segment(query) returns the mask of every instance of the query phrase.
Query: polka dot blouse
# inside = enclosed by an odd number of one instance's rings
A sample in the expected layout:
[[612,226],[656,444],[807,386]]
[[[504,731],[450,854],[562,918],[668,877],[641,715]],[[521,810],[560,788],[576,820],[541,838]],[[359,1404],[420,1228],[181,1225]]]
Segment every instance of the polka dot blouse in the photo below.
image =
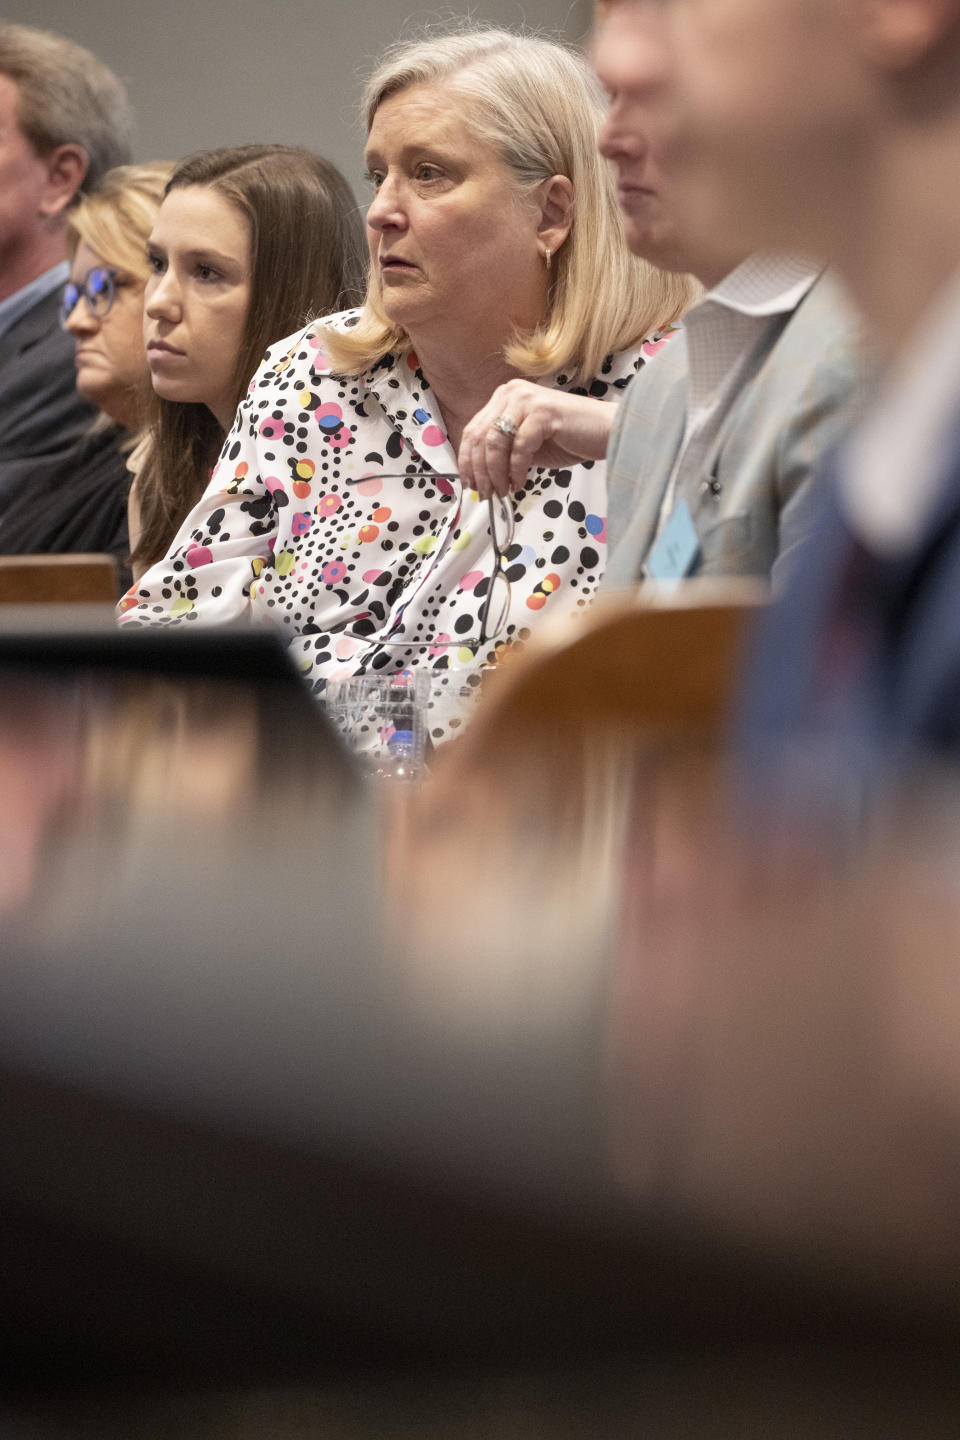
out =
[[[509,611],[502,632],[487,645],[479,645],[481,611],[496,563],[486,502],[442,475],[456,470],[456,457],[415,354],[388,354],[362,376],[335,374],[323,352],[324,327],[318,323],[272,349],[252,381],[203,497],[184,523],[168,556],[148,570],[121,601],[121,623],[128,625],[217,624],[247,618],[286,630],[297,664],[319,695],[328,679],[368,670],[427,666],[461,685],[493,659],[498,645],[524,638],[547,616],[574,612],[588,601],[604,570],[606,543],[605,465],[601,462],[531,471],[524,489],[513,496],[514,536],[501,561],[510,584]],[[656,337],[636,352],[608,358],[592,385],[575,387],[561,374],[542,383],[614,401],[659,341]],[[323,324],[349,325],[355,312],[346,312]]]

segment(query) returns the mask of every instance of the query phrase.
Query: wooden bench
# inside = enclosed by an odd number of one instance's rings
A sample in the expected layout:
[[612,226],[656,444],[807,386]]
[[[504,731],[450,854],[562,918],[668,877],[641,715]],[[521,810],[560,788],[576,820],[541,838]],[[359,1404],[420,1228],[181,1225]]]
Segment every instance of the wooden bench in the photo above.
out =
[[73,605],[78,604],[112,605],[118,600],[120,588],[119,573],[116,561],[110,554],[69,554],[0,556],[0,604],[32,605],[37,604]]

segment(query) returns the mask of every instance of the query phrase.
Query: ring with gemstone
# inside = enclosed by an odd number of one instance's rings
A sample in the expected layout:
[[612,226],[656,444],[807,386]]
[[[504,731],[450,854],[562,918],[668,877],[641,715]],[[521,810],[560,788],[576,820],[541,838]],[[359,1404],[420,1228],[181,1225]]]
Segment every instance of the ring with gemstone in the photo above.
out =
[[516,422],[508,417],[498,415],[491,423],[491,428],[508,437],[512,438],[517,435],[519,428]]

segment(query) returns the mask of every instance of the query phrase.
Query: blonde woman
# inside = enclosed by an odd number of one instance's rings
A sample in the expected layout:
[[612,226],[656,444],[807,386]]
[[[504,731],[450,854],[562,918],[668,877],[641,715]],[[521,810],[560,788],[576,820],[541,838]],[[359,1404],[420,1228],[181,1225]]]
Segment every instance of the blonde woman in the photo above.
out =
[[172,165],[157,163],[116,167],[107,173],[97,194],[82,197],[70,217],[68,240],[71,265],[61,304],[61,322],[74,338],[78,391],[101,411],[101,418],[67,458],[58,473],[26,487],[4,514],[0,531],[1,553],[111,552],[125,567],[128,549],[127,502],[130,479],[126,458],[136,441],[150,384],[142,337],[143,298],[149,271],[145,248]]
[[425,666],[467,683],[502,643],[521,638],[547,615],[575,611],[587,601],[603,573],[606,494],[603,462],[531,471],[524,488],[494,510],[458,482],[457,451],[465,424],[513,376],[614,402],[643,360],[645,342],[680,316],[693,290],[688,281],[655,270],[627,252],[613,180],[595,146],[605,107],[596,82],[583,59],[553,42],[496,31],[470,31],[402,48],[378,69],[365,91],[366,159],[373,194],[366,221],[371,270],[364,307],[310,327],[271,350],[238,413],[209,488],[169,550],[123,601],[127,624],[216,624],[246,616],[283,627],[302,670],[320,694],[329,678],[365,671]]

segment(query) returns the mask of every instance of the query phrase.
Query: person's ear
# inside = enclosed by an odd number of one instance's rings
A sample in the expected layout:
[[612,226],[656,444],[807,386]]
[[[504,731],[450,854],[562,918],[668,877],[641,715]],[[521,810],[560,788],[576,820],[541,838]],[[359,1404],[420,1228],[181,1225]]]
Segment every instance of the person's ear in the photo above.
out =
[[859,22],[865,54],[872,63],[889,72],[907,71],[934,53],[951,34],[960,30],[960,0],[859,0]]
[[538,242],[542,252],[556,255],[566,239],[572,226],[575,206],[573,184],[567,176],[554,175],[540,187],[540,218],[538,228]]
[[68,143],[57,147],[44,158],[47,175],[43,199],[41,205],[41,214],[50,219],[57,219],[67,209],[83,182],[89,166],[89,158],[84,148],[76,144]]

